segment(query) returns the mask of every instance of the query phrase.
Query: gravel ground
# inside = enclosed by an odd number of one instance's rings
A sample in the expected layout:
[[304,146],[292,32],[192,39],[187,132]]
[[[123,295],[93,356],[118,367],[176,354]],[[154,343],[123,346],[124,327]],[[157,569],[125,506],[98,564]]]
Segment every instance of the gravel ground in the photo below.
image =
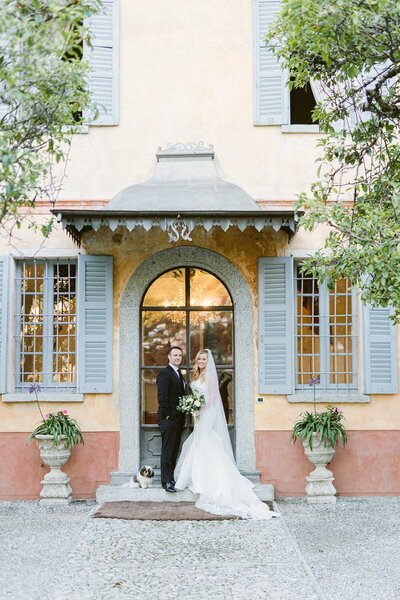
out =
[[0,598],[18,600],[71,600],[158,599],[261,600],[400,600],[400,498],[339,499],[336,507],[308,506],[304,499],[279,500],[278,507],[284,518],[260,522],[232,521],[206,522],[147,522],[89,518],[96,505],[92,502],[76,502],[67,507],[44,508],[37,502],[0,502]]
[[279,508],[289,529],[328,600],[400,600],[400,497],[370,497],[366,498],[339,498],[335,506],[309,506],[304,499],[279,500]]

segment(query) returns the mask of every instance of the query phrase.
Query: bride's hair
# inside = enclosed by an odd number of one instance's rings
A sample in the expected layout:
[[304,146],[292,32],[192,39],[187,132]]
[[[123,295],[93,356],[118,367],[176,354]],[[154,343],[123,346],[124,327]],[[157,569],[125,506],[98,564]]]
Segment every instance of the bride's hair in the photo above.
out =
[[192,375],[191,379],[192,381],[197,380],[200,376],[200,369],[197,363],[198,359],[201,355],[205,355],[208,360],[208,355],[206,351],[204,350],[200,350],[196,355],[194,363],[194,366],[192,370]]

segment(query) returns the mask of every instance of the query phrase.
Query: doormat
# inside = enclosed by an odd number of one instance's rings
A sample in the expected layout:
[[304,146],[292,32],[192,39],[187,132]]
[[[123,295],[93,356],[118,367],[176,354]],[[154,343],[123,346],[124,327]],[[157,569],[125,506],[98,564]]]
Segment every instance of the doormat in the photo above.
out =
[[[95,518],[110,518],[130,520],[142,520],[173,521],[194,520],[198,521],[205,520],[209,521],[220,520],[236,520],[240,518],[236,516],[224,516],[214,515],[197,508],[193,502],[176,502],[168,501],[162,502],[148,501],[119,501],[117,502],[106,502],[101,505],[92,516]],[[266,503],[272,511],[272,502],[266,502]]]

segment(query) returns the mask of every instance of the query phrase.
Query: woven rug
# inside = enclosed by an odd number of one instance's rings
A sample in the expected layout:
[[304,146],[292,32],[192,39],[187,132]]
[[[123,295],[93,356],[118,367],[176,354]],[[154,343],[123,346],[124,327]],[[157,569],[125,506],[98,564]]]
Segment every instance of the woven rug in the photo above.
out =
[[[164,520],[173,521],[194,520],[198,521],[203,520],[225,520],[237,519],[240,517],[232,516],[219,516],[208,513],[197,508],[193,502],[176,502],[168,501],[164,502],[140,501],[119,501],[117,502],[106,502],[100,506],[92,516],[95,518],[110,518],[132,520]],[[272,502],[265,503],[272,509]]]

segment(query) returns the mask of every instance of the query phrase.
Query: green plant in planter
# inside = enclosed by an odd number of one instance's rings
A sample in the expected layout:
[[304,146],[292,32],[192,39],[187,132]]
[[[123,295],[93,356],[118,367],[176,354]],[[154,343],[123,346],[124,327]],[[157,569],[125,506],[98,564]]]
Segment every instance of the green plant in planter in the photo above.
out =
[[316,433],[318,438],[325,447],[331,444],[334,448],[339,438],[346,446],[347,440],[347,435],[344,426],[341,422],[345,416],[339,408],[329,405],[325,411],[319,413],[316,409],[315,390],[315,386],[320,383],[319,378],[311,378],[309,385],[313,387],[314,392],[313,397],[314,408],[313,412],[306,411],[300,415],[300,417],[293,426],[291,440],[294,444],[298,438],[312,449],[313,433]]
[[38,393],[41,389],[39,385],[32,385],[29,389],[29,394],[34,392],[40,413],[42,417],[42,421],[30,435],[30,439],[34,439],[38,435],[48,435],[53,436],[55,444],[59,444],[62,436],[67,437],[66,444],[69,449],[79,443],[85,444],[84,443],[82,432],[76,420],[69,417],[67,410],[62,410],[44,415],[43,415],[38,397]]

